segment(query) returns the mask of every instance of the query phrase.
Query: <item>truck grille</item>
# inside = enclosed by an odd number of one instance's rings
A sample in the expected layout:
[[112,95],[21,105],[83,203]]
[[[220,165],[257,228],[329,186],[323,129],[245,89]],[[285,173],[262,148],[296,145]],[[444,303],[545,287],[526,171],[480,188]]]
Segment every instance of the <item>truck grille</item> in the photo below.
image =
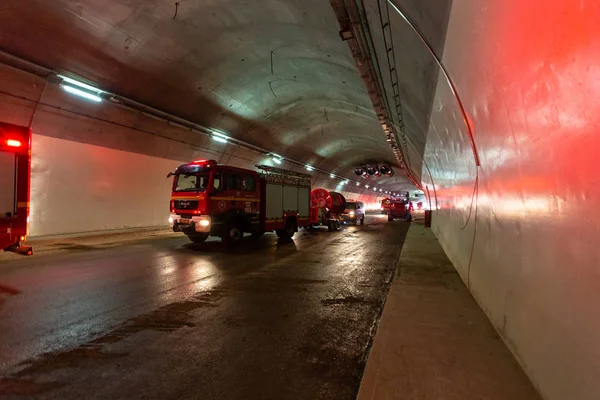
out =
[[196,200],[175,200],[174,203],[174,208],[178,210],[197,210],[199,202]]

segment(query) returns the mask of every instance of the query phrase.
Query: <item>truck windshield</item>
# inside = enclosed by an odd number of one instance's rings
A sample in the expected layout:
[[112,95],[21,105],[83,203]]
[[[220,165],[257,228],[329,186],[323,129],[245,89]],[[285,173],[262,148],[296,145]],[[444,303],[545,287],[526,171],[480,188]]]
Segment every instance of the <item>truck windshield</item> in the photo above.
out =
[[356,210],[356,203],[352,202],[347,202],[346,207],[347,209],[352,210]]
[[204,191],[208,185],[209,177],[209,173],[200,173],[198,174],[180,174],[176,175],[175,192],[186,191]]

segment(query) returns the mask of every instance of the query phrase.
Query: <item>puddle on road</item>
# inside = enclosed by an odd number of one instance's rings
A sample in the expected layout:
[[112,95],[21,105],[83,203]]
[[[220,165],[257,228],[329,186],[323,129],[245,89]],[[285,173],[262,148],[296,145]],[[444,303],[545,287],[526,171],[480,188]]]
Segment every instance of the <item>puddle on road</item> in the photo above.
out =
[[374,302],[373,301],[355,297],[350,296],[348,297],[329,299],[325,299],[321,301],[322,304],[327,306],[334,305],[357,304],[371,304]]
[[226,290],[216,289],[195,295],[192,299],[169,304],[149,313],[128,320],[116,329],[108,333],[71,350],[44,354],[37,359],[25,361],[19,365],[21,370],[6,378],[0,378],[0,397],[11,395],[24,396],[34,394],[38,394],[64,386],[66,383],[50,381],[36,382],[36,378],[60,369],[77,368],[88,362],[94,362],[110,360],[126,357],[129,353],[117,353],[103,351],[105,345],[116,343],[141,331],[150,330],[162,332],[171,332],[184,327],[192,327],[196,325],[190,321],[195,317],[190,312],[205,307],[217,307],[220,303],[220,299],[228,294]]
[[99,246],[89,245],[88,245],[73,243],[65,243],[61,242],[53,246],[60,250],[81,251],[86,251],[99,250],[103,248]]
[[30,396],[43,393],[53,389],[56,389],[64,386],[64,384],[55,382],[41,382],[39,383],[32,380],[16,379],[9,378],[7,379],[0,379],[0,394],[5,395],[9,395]]

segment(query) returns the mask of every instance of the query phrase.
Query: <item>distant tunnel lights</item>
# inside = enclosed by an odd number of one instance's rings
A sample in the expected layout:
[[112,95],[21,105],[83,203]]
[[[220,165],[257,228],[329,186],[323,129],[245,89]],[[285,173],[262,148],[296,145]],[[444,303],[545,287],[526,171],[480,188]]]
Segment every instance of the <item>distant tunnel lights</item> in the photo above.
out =
[[335,178],[335,176],[332,172],[330,175],[330,178]]

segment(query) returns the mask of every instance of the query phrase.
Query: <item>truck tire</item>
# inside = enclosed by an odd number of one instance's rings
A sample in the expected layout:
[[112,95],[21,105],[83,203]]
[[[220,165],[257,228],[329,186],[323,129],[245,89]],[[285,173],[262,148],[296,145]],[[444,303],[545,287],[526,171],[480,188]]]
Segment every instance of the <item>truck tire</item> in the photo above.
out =
[[361,226],[364,225],[364,216],[363,216],[360,221],[360,224]]
[[388,222],[389,222],[393,221],[393,217],[389,216],[388,217]]
[[190,240],[194,243],[201,243],[205,242],[208,237],[209,237],[209,233],[198,233],[194,234],[191,234],[187,235]]
[[238,221],[234,219],[227,221],[225,227],[222,238],[222,242],[228,246],[234,246],[239,244],[242,242],[244,233],[243,232],[243,225]]
[[328,229],[330,232],[334,231],[335,227],[334,229],[334,225],[333,221],[328,221]]
[[276,230],[276,233],[278,237],[287,239],[292,238],[295,233],[296,229],[296,224],[295,219],[291,218],[287,218],[285,229],[280,230]]

